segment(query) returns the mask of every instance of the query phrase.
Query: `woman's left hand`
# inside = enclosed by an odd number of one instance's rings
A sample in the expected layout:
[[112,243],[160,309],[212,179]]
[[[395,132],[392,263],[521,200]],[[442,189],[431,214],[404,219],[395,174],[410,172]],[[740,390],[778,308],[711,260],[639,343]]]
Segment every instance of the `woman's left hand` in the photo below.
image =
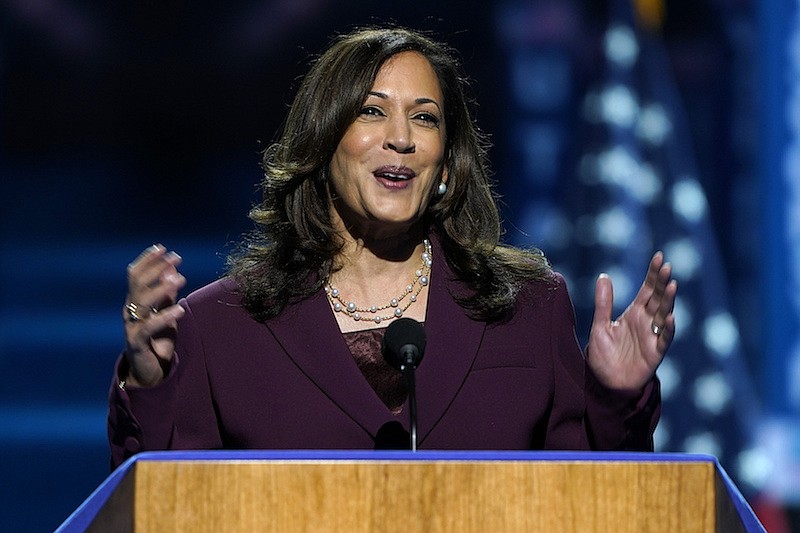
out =
[[600,383],[611,389],[631,391],[639,391],[651,379],[662,360],[674,336],[675,328],[673,308],[677,291],[677,282],[671,278],[671,265],[664,262],[663,253],[657,252],[651,260],[645,279],[634,300],[617,320],[612,320],[613,298],[613,288],[611,280],[607,275],[601,274],[596,282],[595,310],[586,353],[588,365]]

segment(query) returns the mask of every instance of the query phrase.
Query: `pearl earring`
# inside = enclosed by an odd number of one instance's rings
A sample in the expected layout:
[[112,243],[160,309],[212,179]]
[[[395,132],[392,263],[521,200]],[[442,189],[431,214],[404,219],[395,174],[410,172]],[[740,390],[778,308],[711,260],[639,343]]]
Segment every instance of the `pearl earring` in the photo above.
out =
[[447,190],[447,186],[445,182],[440,182],[437,189],[437,192],[440,196],[445,194]]

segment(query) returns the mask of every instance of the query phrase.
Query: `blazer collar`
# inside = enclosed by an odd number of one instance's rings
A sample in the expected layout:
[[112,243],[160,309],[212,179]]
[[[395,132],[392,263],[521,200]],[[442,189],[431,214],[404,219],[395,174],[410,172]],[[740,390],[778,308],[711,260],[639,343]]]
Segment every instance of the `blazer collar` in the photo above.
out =
[[[383,424],[396,419],[375,393],[358,368],[340,332],[324,292],[320,291],[310,297],[289,307],[277,317],[267,321],[266,325],[298,367],[333,402],[373,437]],[[425,325],[427,344],[424,356],[416,375],[418,414],[418,436],[420,445],[445,413],[466,378],[479,347],[486,323],[470,319],[451,295],[465,292],[465,286],[457,280],[446,262],[439,240],[432,236],[433,262]],[[405,429],[409,427],[407,401],[399,418]]]

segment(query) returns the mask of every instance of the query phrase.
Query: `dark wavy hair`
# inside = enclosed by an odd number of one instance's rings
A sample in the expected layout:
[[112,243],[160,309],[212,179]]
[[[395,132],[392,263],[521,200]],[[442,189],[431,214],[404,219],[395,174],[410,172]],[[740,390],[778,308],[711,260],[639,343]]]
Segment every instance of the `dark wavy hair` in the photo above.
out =
[[279,314],[287,304],[307,297],[321,289],[333,268],[333,260],[343,246],[331,222],[326,182],[329,164],[345,131],[356,118],[381,66],[391,57],[405,51],[418,52],[430,61],[443,92],[446,135],[444,164],[448,170],[447,192],[430,203],[424,223],[440,238],[446,260],[457,276],[473,290],[457,300],[476,320],[497,321],[509,315],[523,280],[548,278],[553,274],[544,256],[536,250],[529,251],[500,245],[501,223],[487,163],[488,138],[474,124],[466,94],[467,82],[450,47],[412,30],[392,27],[362,29],[340,37],[314,62],[296,94],[279,141],[267,148],[263,155],[263,201],[249,212],[256,227],[228,258],[229,274],[239,283],[243,304],[257,320],[263,321]]

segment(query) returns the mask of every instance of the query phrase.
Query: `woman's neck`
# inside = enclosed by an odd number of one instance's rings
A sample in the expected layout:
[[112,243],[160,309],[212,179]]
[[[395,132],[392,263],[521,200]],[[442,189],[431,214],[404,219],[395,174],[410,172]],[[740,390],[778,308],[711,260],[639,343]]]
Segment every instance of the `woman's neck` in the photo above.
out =
[[[424,265],[423,254],[425,247],[421,231],[416,238],[407,234],[384,239],[355,239],[346,240],[341,252],[335,261],[335,269],[328,281],[328,287],[334,289],[345,303],[352,302],[359,308],[381,307],[389,305],[392,300],[403,298],[399,307],[409,304],[402,315],[424,321],[427,299],[428,271],[420,283],[420,270]],[[374,321],[373,316],[385,316],[394,312],[395,307],[386,309],[376,314],[360,313],[363,317],[356,321],[350,313],[335,312],[341,331],[352,331],[387,326],[386,320]],[[414,297],[406,293],[409,285],[413,285]]]

